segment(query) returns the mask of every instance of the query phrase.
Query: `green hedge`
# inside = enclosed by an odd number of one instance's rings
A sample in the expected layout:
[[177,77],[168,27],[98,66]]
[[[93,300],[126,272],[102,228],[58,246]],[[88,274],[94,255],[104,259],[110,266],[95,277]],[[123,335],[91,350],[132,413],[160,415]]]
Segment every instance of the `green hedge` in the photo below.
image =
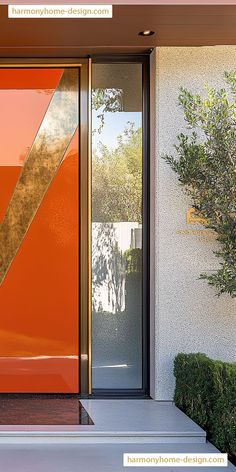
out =
[[193,354],[185,354],[181,353],[176,356],[174,363],[174,372],[176,379],[176,385],[174,398],[175,404],[206,431],[208,435],[208,439],[218,448],[222,451],[236,457],[236,364],[225,363],[220,361],[211,360],[205,355],[201,353]]

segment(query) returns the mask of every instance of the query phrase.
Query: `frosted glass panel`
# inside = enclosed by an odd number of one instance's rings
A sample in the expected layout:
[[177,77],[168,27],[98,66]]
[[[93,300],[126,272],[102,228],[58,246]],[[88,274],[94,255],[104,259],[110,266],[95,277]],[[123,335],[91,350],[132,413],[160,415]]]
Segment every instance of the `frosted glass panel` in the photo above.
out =
[[93,343],[92,348],[93,356],[92,374],[93,388],[114,389],[142,389],[142,64],[93,64],[93,91],[92,95],[93,115],[92,200],[92,265]]

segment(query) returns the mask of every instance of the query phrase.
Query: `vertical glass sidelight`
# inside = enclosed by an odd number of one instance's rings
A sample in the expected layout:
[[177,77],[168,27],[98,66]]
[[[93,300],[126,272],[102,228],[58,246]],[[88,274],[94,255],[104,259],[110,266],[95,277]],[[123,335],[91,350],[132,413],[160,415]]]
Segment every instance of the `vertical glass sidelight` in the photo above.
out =
[[0,69],[0,143],[1,147],[0,162],[0,364],[0,392],[33,393],[78,393],[79,348],[78,343],[78,148],[78,107],[79,103],[78,88],[79,70],[75,68],[55,68],[21,69]]
[[142,389],[142,383],[142,64],[130,63],[93,64],[92,103],[92,270],[92,380],[93,389]]

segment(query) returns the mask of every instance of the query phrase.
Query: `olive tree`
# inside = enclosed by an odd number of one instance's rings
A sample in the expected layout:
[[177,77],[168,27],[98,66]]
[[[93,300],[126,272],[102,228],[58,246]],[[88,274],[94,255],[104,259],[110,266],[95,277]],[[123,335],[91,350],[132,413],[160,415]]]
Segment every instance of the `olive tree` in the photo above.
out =
[[225,72],[225,88],[217,89],[206,86],[204,97],[192,93],[184,88],[180,88],[179,103],[183,110],[188,130],[178,136],[175,148],[178,156],[168,155],[163,157],[178,175],[179,182],[184,187],[185,191],[191,198],[193,206],[198,215],[206,222],[202,223],[215,232],[219,247],[215,254],[219,259],[219,268],[215,272],[201,274],[200,277],[216,288],[218,294],[227,293],[232,297],[236,297],[236,72]]

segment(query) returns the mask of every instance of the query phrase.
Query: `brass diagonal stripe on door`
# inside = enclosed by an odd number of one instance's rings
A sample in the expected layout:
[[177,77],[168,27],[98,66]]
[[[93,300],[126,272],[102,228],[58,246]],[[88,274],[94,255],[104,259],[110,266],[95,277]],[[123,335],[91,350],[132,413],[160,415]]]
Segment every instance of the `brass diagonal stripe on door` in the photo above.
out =
[[0,227],[0,286],[3,281],[15,256],[44,197],[52,181],[58,170],[75,131],[78,125],[78,69],[65,69],[57,88],[54,93],[28,155]]

